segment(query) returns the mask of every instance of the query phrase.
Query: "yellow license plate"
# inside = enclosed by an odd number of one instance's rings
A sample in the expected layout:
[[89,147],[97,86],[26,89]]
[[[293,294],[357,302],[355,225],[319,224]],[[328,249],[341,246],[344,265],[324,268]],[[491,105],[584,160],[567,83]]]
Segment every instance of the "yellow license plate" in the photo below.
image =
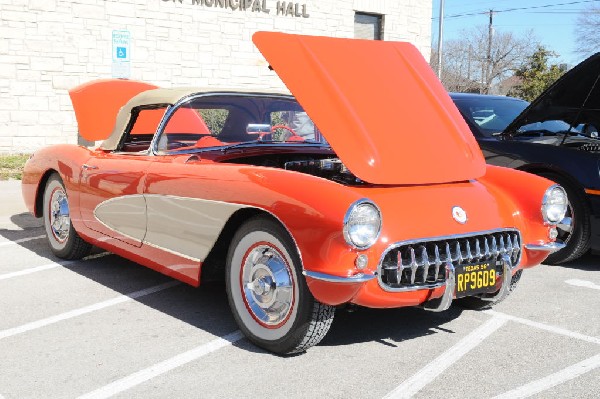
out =
[[456,291],[455,295],[457,298],[484,293],[492,293],[496,291],[496,279],[497,277],[495,267],[493,267],[488,263],[474,263],[476,264],[461,265],[456,267],[455,271],[456,287]]

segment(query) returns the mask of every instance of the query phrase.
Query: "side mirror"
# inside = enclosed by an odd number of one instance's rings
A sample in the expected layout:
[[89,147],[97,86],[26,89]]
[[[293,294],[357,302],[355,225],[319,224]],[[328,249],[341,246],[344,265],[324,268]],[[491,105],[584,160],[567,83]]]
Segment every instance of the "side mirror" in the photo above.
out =
[[582,133],[587,136],[594,138],[598,138],[599,134],[598,130],[595,125],[591,124],[584,124],[583,128],[582,129]]

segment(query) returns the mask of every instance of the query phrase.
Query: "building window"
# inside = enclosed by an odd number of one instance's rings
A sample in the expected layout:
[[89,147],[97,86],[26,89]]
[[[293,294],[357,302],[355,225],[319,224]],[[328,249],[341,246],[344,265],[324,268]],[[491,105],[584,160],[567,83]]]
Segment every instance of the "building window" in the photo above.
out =
[[355,38],[363,39],[378,40],[382,40],[383,34],[383,16],[378,14],[372,14],[356,12],[354,20]]

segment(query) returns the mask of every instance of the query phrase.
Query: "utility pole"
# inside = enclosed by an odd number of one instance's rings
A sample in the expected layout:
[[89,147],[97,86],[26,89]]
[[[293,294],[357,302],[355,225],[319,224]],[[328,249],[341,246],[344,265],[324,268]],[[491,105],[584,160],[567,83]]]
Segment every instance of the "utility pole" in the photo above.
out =
[[442,54],[443,32],[444,8],[444,0],[440,0],[439,20],[438,31],[438,36],[437,51],[438,55],[437,72],[437,76],[441,81],[442,69]]
[[485,91],[488,95],[491,87],[491,81],[490,83],[491,76],[492,60],[491,51],[492,53],[493,28],[493,16],[494,12],[491,8],[489,11],[489,18],[488,41],[487,53],[486,72],[486,76],[485,80],[486,82],[486,87]]

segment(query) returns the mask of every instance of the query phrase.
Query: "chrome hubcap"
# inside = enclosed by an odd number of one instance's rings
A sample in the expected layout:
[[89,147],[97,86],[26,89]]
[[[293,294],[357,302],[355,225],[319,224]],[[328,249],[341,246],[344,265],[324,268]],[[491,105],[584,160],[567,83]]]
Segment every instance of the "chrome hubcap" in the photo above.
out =
[[294,294],[292,279],[289,267],[282,255],[275,249],[268,245],[258,245],[250,250],[243,261],[241,272],[241,280],[244,299],[250,312],[259,323],[270,327],[274,327],[285,322],[293,306]]
[[64,242],[68,238],[70,227],[70,219],[68,201],[65,192],[60,189],[56,189],[52,194],[50,201],[50,210],[49,214],[50,222],[50,226],[55,237],[60,242]]

